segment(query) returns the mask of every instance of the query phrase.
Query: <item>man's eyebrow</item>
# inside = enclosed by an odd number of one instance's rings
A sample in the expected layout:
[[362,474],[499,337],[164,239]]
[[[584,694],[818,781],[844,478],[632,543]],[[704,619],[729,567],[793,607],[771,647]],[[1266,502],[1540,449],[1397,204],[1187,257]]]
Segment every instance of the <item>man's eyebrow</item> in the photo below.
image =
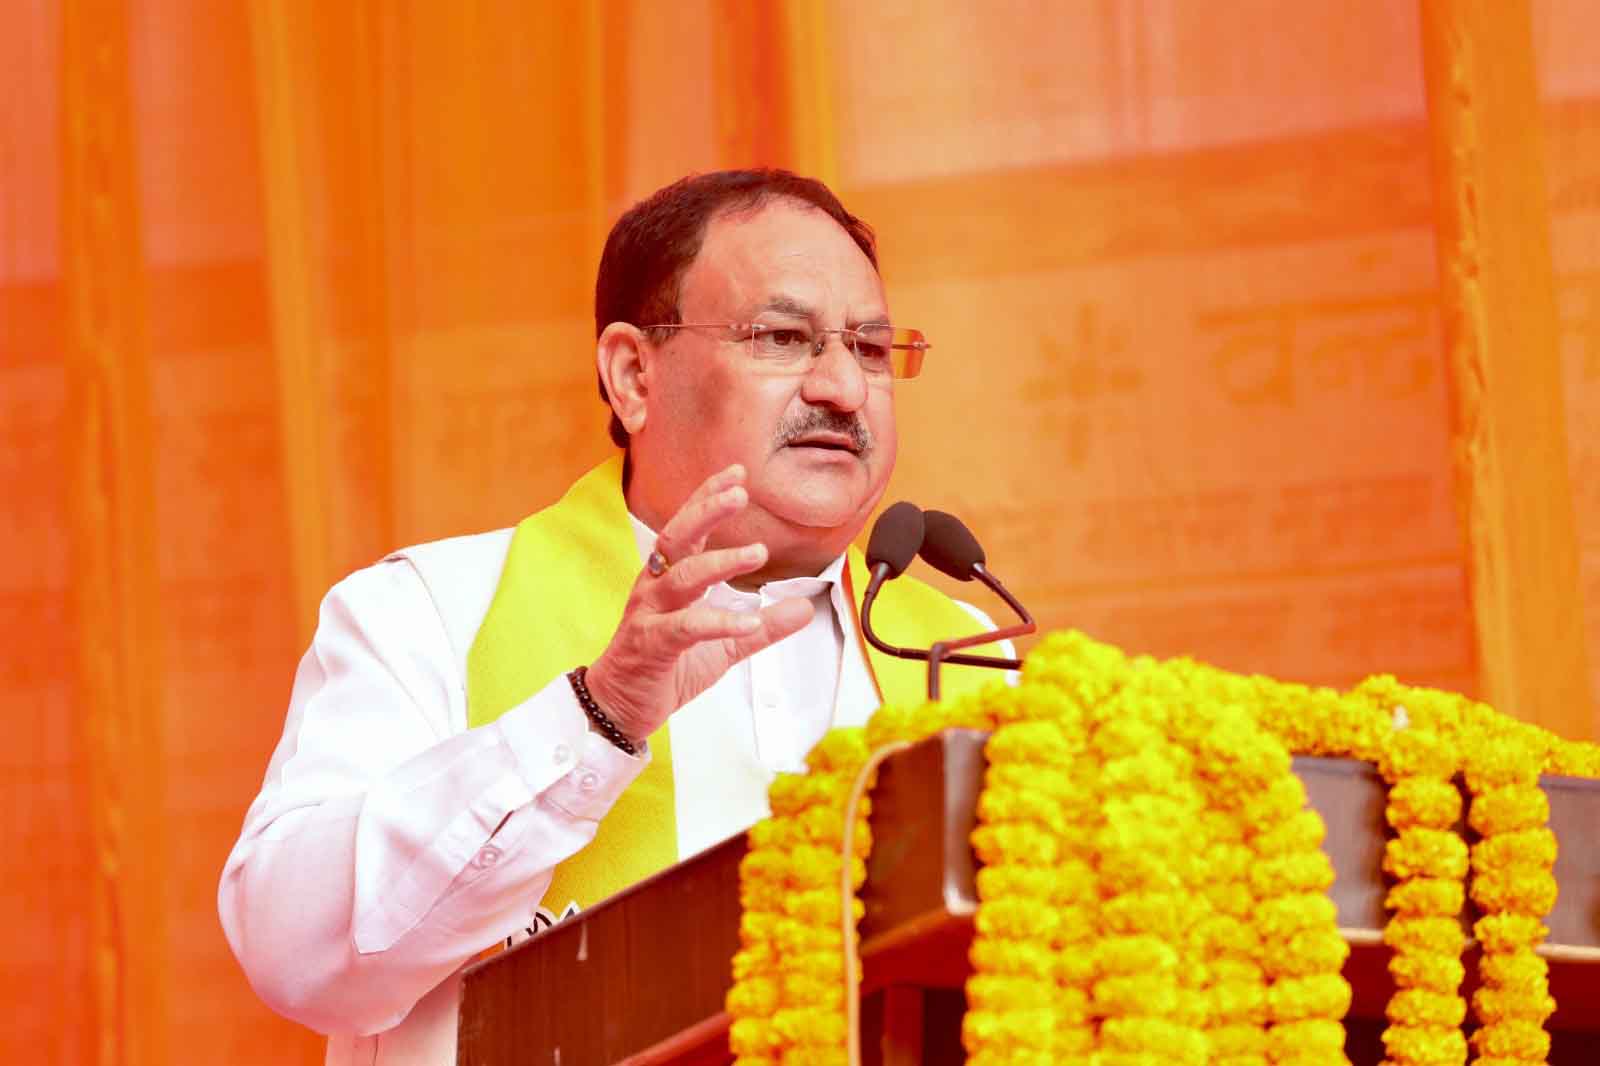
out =
[[[807,319],[815,319],[816,313],[812,306],[794,297],[779,295],[769,299],[757,309],[757,313],[769,311]],[[846,324],[852,328],[865,324],[885,324],[889,321],[887,315],[879,315],[853,319]]]
[[758,311],[763,312],[769,311],[808,319],[814,317],[814,310],[811,306],[800,300],[789,296],[779,295],[770,298],[762,304]]

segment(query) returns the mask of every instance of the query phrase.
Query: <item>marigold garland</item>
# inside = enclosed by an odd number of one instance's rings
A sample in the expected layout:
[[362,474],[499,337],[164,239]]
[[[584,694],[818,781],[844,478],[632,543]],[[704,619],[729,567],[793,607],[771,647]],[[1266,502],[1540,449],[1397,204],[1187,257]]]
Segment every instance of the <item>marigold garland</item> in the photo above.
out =
[[[1555,896],[1554,847],[1540,772],[1600,778],[1600,745],[1568,742],[1467,699],[1375,677],[1347,694],[1233,674],[1186,660],[1130,659],[1113,647],[1067,632],[1046,638],[1028,658],[1021,686],[993,685],[959,703],[882,708],[865,729],[834,731],[811,754],[807,776],[780,776],[771,789],[772,818],[753,828],[741,873],[741,948],[733,962],[730,1044],[741,1066],[803,1066],[848,1062],[845,956],[870,843],[864,797],[849,835],[843,830],[848,797],[877,751],[955,726],[989,730],[988,765],[972,844],[982,864],[963,1033],[969,1061],[980,1065],[1095,1062],[1101,1066],[1343,1064],[1343,1028],[1351,992],[1339,973],[1349,949],[1337,932],[1321,823],[1289,767],[1290,753],[1352,757],[1377,764],[1388,786],[1387,820],[1396,832],[1385,853],[1394,994],[1383,1041],[1395,1066],[1458,1066],[1465,1061],[1461,910],[1468,895],[1482,914],[1472,931],[1483,948],[1473,1047],[1485,1064],[1539,1063],[1549,1055],[1544,1025],[1554,1007],[1538,946]],[[1461,810],[1460,773],[1472,800],[1467,819],[1480,837],[1469,853],[1457,829]],[[841,923],[841,882],[849,886],[851,922]],[[840,847],[853,837],[848,879]]]

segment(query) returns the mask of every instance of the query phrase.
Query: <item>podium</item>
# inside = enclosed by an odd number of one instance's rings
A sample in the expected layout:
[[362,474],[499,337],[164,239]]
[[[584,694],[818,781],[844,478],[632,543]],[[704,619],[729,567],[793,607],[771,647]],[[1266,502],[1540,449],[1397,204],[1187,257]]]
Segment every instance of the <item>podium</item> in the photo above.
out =
[[[631,1066],[719,1066],[731,1062],[723,1000],[731,981],[729,961],[738,947],[738,866],[747,846],[741,835],[685,861],[499,955],[474,965],[464,974],[458,1045],[459,1066],[569,1066],[622,1062]],[[976,901],[974,857],[969,842],[985,766],[983,733],[953,729],[886,760],[873,793],[872,838],[861,925],[863,1060],[892,1066],[964,1062],[959,1033]],[[1351,760],[1297,757],[1293,766],[1328,828],[1324,848],[1334,865],[1338,924],[1353,950],[1344,970],[1354,990],[1347,1046],[1356,1065],[1380,1061],[1383,1010],[1392,989],[1381,939],[1385,885],[1381,864],[1385,835],[1383,783],[1372,766]],[[1553,1066],[1600,1062],[1600,782],[1547,776],[1544,780],[1559,850],[1555,873],[1561,889],[1544,952],[1558,1009],[1551,1021]],[[1469,996],[1476,958],[1468,949]]]

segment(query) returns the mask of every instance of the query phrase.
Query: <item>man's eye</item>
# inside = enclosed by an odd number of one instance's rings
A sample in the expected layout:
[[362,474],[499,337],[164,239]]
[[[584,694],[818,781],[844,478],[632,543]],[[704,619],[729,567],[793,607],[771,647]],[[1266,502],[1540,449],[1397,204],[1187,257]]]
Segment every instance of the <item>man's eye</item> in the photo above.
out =
[[775,348],[798,348],[810,346],[810,337],[803,331],[795,329],[773,329],[764,332],[764,336],[768,344]]

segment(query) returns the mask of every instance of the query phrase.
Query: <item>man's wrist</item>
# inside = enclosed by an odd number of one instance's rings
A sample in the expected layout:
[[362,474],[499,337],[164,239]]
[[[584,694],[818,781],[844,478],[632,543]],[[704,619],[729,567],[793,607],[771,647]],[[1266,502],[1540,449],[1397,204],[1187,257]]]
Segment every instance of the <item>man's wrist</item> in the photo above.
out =
[[616,747],[631,756],[639,755],[639,747],[619,723],[613,720],[600,705],[591,692],[587,683],[587,666],[579,666],[567,674],[574,695],[589,720],[591,730],[600,734]]

